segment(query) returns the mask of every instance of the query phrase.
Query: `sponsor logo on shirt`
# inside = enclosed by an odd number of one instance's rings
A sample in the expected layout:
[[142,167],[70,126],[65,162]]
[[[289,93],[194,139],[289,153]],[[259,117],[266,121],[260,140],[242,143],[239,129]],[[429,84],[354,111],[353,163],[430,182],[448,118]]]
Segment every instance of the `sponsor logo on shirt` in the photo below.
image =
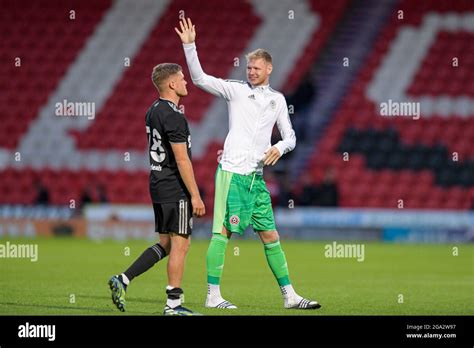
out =
[[158,166],[154,165],[151,165],[151,170],[154,171],[162,171],[162,169],[161,165],[156,165]]
[[276,102],[275,100],[271,100],[270,102],[270,106],[272,110],[275,110],[276,108]]
[[249,94],[248,98],[254,100],[256,100],[256,98],[254,94],[250,95]]

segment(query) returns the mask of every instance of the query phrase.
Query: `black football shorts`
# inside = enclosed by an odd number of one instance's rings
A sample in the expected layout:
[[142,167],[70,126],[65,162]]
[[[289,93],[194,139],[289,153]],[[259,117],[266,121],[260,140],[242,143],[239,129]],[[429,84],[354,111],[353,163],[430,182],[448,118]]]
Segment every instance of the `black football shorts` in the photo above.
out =
[[191,202],[186,199],[182,199],[177,202],[171,203],[153,203],[155,219],[155,232],[160,233],[170,233],[170,232],[183,235],[191,235],[193,223],[192,206]]

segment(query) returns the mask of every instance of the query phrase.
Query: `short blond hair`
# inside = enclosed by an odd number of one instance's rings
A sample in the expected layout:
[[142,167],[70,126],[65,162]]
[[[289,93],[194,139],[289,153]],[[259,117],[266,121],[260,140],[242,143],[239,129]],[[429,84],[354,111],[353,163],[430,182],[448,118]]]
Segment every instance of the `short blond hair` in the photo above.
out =
[[263,49],[260,48],[246,54],[246,57],[247,61],[253,60],[254,59],[258,59],[262,58],[263,59],[268,63],[272,64],[272,57],[269,52]]
[[152,78],[153,83],[160,92],[163,88],[162,87],[163,82],[164,82],[171,76],[178,73],[178,72],[182,71],[182,67],[178,64],[174,63],[163,63],[156,65],[153,69],[151,78]]

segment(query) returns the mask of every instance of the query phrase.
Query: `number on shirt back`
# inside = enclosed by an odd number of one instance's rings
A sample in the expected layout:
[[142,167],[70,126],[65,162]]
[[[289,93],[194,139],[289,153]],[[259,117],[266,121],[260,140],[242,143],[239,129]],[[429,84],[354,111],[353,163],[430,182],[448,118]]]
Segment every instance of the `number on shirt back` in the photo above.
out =
[[153,132],[151,136],[150,132],[149,134],[150,135],[149,140],[150,144],[152,140],[152,145],[150,151],[150,155],[154,161],[159,162],[159,163],[163,162],[166,157],[165,149],[163,147],[161,141],[161,136],[157,130],[153,128]]

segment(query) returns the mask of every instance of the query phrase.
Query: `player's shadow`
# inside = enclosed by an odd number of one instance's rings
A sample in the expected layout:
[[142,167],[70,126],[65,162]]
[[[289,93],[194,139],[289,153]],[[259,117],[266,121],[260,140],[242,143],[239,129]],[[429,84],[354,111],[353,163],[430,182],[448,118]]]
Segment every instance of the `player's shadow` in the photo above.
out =
[[[72,305],[70,306],[46,305],[36,304],[22,303],[0,302],[0,305],[10,306],[23,307],[46,308],[44,309],[55,309],[67,311],[78,311],[89,310],[94,312],[103,313],[113,314],[117,313],[117,310],[113,309],[93,307]],[[151,315],[147,312],[135,312],[134,310],[133,314],[142,314]],[[83,315],[89,315],[88,313]],[[92,314],[94,313],[89,313]]]
[[70,310],[75,310],[73,311],[81,310],[91,310],[97,312],[111,313],[114,312],[112,309],[102,309],[95,307],[78,306],[74,305],[68,306],[46,305],[36,304],[22,303],[0,302],[0,305],[25,307],[29,307],[44,308],[51,309]]
[[[160,304],[160,300],[159,298],[155,299],[144,298],[129,296],[131,297],[127,297],[127,301],[134,302],[145,303],[156,304]],[[83,298],[96,299],[110,301],[111,297],[109,296],[105,296],[85,295],[79,295],[77,296]],[[167,299],[163,298],[162,300],[163,302]]]

